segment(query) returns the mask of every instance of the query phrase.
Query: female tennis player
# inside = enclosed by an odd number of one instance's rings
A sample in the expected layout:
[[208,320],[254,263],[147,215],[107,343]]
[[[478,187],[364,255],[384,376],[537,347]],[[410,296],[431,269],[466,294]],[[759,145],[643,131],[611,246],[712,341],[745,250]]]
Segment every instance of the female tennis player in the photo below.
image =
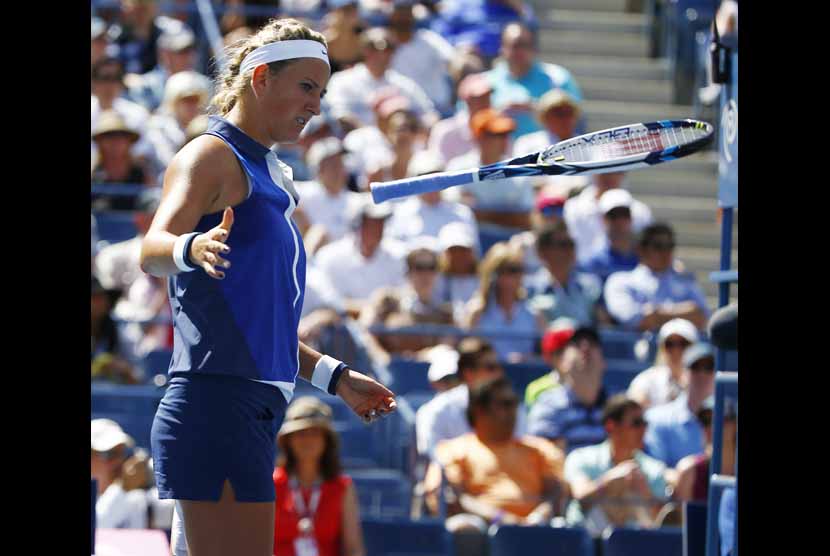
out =
[[190,556],[229,555],[271,556],[274,542],[274,482],[275,439],[298,374],[322,390],[341,397],[367,423],[395,409],[394,394],[376,381],[297,341],[297,329],[304,293],[306,259],[301,238],[291,216],[299,201],[288,170],[268,147],[278,142],[294,142],[311,117],[318,114],[330,70],[324,37],[294,19],[271,20],[260,31],[232,46],[213,101],[219,116],[212,116],[207,132],[187,144],[173,159],[165,175],[162,201],[142,245],[141,268],[154,276],[168,276],[168,293],[174,316],[174,346],[168,389],[157,410],[152,430],[154,469],[160,498],[175,499],[184,524]]

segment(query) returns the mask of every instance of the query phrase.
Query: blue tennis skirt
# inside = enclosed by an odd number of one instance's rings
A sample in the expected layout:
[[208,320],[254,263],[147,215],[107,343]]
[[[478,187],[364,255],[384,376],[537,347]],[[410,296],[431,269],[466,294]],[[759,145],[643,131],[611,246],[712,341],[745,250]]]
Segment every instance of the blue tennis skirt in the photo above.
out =
[[171,379],[155,415],[151,433],[151,446],[156,484],[160,499],[219,501],[226,478],[230,481],[237,502],[272,502],[276,499],[273,477],[276,453],[276,435],[283,421],[287,404],[282,392],[274,386],[234,376],[213,374],[179,373]]

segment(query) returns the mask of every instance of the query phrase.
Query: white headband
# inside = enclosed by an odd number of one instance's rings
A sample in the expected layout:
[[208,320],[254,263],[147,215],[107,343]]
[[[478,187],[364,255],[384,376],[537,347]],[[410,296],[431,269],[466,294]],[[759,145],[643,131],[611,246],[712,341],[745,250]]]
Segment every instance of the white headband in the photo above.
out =
[[318,41],[310,40],[285,40],[267,44],[256,49],[247,55],[240,66],[240,74],[241,74],[260,65],[283,60],[299,58],[316,58],[324,61],[330,67],[326,46]]

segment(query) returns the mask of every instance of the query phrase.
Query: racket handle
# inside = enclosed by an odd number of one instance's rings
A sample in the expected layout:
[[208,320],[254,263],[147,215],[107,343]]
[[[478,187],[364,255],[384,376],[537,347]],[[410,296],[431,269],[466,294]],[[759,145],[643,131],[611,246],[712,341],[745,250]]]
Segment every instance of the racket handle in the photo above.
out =
[[456,172],[444,172],[422,176],[385,182],[374,182],[370,184],[370,188],[374,202],[379,203],[391,199],[429,192],[439,191],[454,186],[472,183],[476,181],[476,171],[465,170]]

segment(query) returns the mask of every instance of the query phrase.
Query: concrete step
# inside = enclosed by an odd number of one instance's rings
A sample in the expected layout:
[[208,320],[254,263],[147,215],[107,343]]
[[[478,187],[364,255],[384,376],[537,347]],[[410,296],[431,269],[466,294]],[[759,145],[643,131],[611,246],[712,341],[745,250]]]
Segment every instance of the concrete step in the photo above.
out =
[[540,52],[540,59],[546,62],[558,64],[566,68],[574,75],[578,82],[584,77],[596,77],[659,80],[669,78],[669,66],[667,60],[661,59],[623,57],[613,55],[604,56],[588,55],[575,55],[555,52],[548,56]]
[[607,12],[617,12],[622,13],[626,11],[628,0],[529,0],[529,3],[533,6],[535,13],[539,14],[546,9],[581,10]]
[[667,221],[673,224],[680,222],[693,222],[704,223],[713,221],[716,217],[717,212],[717,198],[689,198],[659,195],[638,195],[638,199],[649,206],[655,219]]
[[628,79],[617,77],[595,77],[583,76],[576,79],[583,93],[584,98],[599,101],[637,102],[642,103],[668,104],[672,103],[672,84],[667,80]]
[[613,33],[606,33],[602,31],[562,31],[558,32],[543,33],[539,35],[539,48],[544,58],[549,55],[554,57],[568,54],[577,55],[595,55],[639,58],[648,56],[649,50],[648,36],[640,32],[630,33],[621,32]]
[[650,18],[642,14],[596,11],[560,9],[549,9],[549,2],[545,9],[536,11],[540,21],[540,26],[542,34],[548,29],[559,31],[600,31],[608,33],[620,32],[637,33],[647,33],[650,28]]
[[692,115],[690,108],[664,103],[621,102],[602,100],[586,100],[581,104],[588,123],[587,129],[591,131],[640,122],[650,122],[665,119],[686,119]]
[[[715,270],[719,267],[720,257],[720,251],[719,247],[695,247],[679,245],[675,250],[675,257],[681,260],[685,264],[686,269],[695,272],[711,272]],[[738,264],[738,249],[732,249],[732,265],[734,269]]]
[[701,179],[700,174],[688,172],[680,172],[676,173],[666,172],[658,173],[647,169],[630,172],[626,179],[626,187],[634,196],[674,196],[679,197],[712,199],[717,197],[717,180],[712,176],[703,176],[708,179]]

